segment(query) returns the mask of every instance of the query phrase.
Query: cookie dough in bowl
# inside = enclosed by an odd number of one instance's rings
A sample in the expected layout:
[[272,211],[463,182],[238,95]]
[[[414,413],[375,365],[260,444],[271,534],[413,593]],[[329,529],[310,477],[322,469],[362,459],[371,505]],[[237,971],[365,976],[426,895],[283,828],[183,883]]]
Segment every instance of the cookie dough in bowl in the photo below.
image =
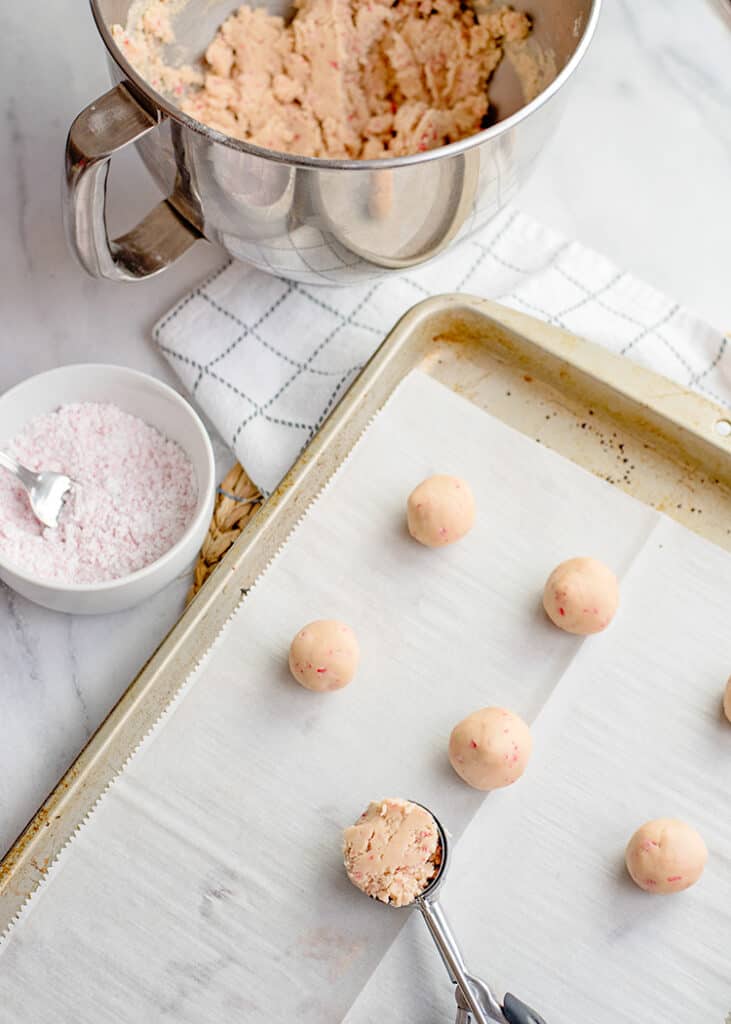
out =
[[530,729],[520,717],[507,709],[496,707],[487,707],[473,713],[458,724],[452,731],[449,742],[449,759],[456,773],[469,785],[479,790],[486,791],[511,785],[519,779],[524,772],[531,754],[533,742]]
[[412,155],[472,136],[482,129],[489,110],[488,83],[508,46],[519,44],[531,32],[528,16],[503,4],[478,18],[470,5],[452,0],[294,0],[291,22],[254,4],[242,6],[223,22],[206,51],[202,71],[191,67],[171,68],[163,59],[163,47],[176,41],[169,2],[152,0],[124,26],[114,25],[113,36],[121,50],[154,87],[171,95],[186,114],[226,135],[276,151],[314,157],[366,159]]
[[442,854],[438,828],[432,814],[420,805],[398,798],[371,802],[355,824],[345,829],[343,837],[343,851],[345,868],[351,882],[369,896],[397,907],[405,906],[413,902],[427,887],[438,872]]
[[292,674],[298,683],[307,689],[320,692],[340,690],[351,682],[357,669],[360,655],[358,642],[354,632],[348,625],[337,620],[316,620],[303,627],[292,640],[289,655],[289,666]]
[[543,606],[551,621],[564,631],[578,635],[589,635],[604,630],[613,619],[619,604],[619,585],[616,577],[610,568],[596,559],[582,557],[570,559],[560,564],[550,575],[545,585],[543,597]]
[[680,820],[663,818],[649,821],[639,828],[631,838],[626,849],[625,859],[628,872],[635,884],[645,891],[661,894],[668,894],[683,891],[697,882],[703,872],[708,856],[707,848],[702,838],[694,828]]

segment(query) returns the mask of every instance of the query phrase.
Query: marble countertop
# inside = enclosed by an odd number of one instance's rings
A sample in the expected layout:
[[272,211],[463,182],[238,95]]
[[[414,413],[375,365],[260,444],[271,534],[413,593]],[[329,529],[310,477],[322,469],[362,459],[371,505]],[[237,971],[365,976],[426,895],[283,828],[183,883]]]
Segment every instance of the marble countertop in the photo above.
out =
[[[721,329],[731,330],[728,241],[731,228],[731,29],[715,0],[606,0],[601,25],[562,124],[518,204],[535,217],[607,254],[613,261],[660,288]],[[5,11],[5,57],[1,71],[6,143],[1,149],[0,206],[3,212],[1,297],[4,333],[0,390],[46,368],[77,361],[110,361],[135,367],[177,383],[149,341],[150,326],[182,293],[222,261],[221,252],[201,242],[161,278],[131,286],[88,279],[69,256],[62,231],[59,199],[64,138],[75,113],[109,87],[104,54],[86,4],[47,4],[39,24],[18,4]],[[55,614],[31,605],[6,588],[0,587],[0,853],[10,844],[181,611],[189,580],[183,577],[143,606],[118,616],[85,619]],[[111,176],[111,228],[130,225],[158,198],[134,151],[117,158]],[[234,459],[219,445],[219,469]]]

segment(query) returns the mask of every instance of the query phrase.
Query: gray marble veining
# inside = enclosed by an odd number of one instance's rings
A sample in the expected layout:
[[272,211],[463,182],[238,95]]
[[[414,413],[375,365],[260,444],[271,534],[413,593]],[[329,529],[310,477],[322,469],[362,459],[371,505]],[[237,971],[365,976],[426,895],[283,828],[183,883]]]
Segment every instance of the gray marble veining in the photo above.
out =
[[[728,245],[731,222],[731,33],[713,0],[642,0],[606,0],[602,22],[560,130],[520,202],[532,215],[599,250],[721,327],[731,328]],[[77,111],[109,87],[104,57],[86,4],[46,3],[42,17],[28,17],[28,5],[5,5],[1,101],[4,144],[0,149],[0,204],[3,214],[2,249],[0,390],[29,375],[63,363],[92,360],[124,363],[176,382],[148,339],[151,325],[184,291],[220,263],[222,254],[202,242],[164,276],[133,286],[87,279],[68,254],[61,225],[59,195],[65,133]],[[104,619],[74,619],[36,608],[4,588],[0,589],[0,851],[5,850],[179,614],[189,581],[182,578],[140,608]],[[130,225],[158,200],[155,189],[133,152],[122,154],[112,170],[110,220],[114,230]],[[231,458],[219,450],[222,470]],[[213,907],[218,897],[210,894],[203,903]]]

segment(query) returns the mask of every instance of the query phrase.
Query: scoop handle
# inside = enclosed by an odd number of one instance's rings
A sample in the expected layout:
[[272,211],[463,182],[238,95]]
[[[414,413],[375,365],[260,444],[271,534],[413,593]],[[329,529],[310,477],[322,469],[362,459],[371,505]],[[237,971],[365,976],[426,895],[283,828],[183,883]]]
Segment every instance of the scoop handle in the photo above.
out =
[[526,1004],[510,993],[506,993],[503,1006],[503,1013],[509,1024],[546,1024],[544,1018]]
[[444,964],[453,983],[458,984],[458,974],[466,974],[466,965],[450,925],[440,904],[437,900],[418,900],[418,905]]
[[474,1020],[474,1024],[494,1024],[495,1018],[488,1014],[473,987],[471,979],[467,973],[465,963],[445,914],[437,900],[418,899],[417,904],[453,983],[457,985],[466,1005]]

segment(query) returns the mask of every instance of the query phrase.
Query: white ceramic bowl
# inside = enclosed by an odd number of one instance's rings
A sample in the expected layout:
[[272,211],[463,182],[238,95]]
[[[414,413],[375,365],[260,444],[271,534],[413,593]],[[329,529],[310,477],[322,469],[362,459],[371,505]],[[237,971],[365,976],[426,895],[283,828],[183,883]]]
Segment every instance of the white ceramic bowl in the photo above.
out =
[[198,500],[191,522],[177,543],[153,563],[125,577],[96,584],[67,584],[52,580],[44,580],[27,573],[0,554],[0,578],[29,600],[54,610],[77,614],[111,613],[135,605],[161,589],[191,565],[205,537],[212,512],[215,493],[215,463],[210,439],[198,415],[184,399],[167,385],[145,374],[121,366],[96,364],[76,364],[61,367],[27,379],[0,396],[0,439],[11,439],[33,418],[50,412],[67,403],[84,402],[107,402],[139,417],[182,447],[193,464],[198,487]]

